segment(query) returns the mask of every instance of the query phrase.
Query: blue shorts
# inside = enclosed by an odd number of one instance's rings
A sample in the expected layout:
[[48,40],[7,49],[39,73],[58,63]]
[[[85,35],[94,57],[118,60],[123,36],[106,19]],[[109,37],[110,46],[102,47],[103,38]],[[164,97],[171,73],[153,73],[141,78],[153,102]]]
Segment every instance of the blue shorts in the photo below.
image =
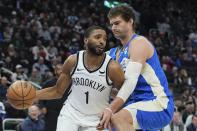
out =
[[156,131],[163,128],[164,127],[170,123],[173,117],[174,110],[174,106],[173,99],[170,99],[167,104],[167,106],[168,107],[164,108],[155,100],[138,102],[130,104],[127,105],[124,109],[128,110],[131,114],[133,119],[133,125],[135,129],[141,129],[144,131]]

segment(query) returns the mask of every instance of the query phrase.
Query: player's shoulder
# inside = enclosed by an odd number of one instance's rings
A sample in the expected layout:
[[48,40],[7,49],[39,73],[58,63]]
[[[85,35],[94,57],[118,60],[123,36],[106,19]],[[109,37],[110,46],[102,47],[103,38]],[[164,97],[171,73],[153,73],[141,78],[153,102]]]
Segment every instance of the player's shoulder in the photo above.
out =
[[72,64],[77,62],[78,56],[78,54],[73,54],[69,56],[66,60],[68,62]]
[[63,70],[65,68],[69,70],[70,70],[74,69],[72,68],[75,67],[78,59],[78,54],[74,54],[70,55],[65,61],[64,63]]
[[135,38],[132,42],[132,46],[130,47],[134,48],[137,47],[135,48],[141,47],[148,48],[153,45],[151,43],[145,36],[143,36],[139,35],[139,36]]
[[134,38],[133,41],[133,43],[140,43],[138,42],[143,43],[149,43],[150,41],[144,36],[139,35],[139,36]]

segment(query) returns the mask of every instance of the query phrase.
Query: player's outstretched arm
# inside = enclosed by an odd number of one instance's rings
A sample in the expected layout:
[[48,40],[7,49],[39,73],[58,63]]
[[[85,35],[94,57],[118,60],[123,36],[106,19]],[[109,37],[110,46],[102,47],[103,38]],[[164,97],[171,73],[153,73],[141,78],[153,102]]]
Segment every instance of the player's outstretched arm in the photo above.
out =
[[63,67],[62,72],[57,81],[55,86],[46,88],[41,90],[38,90],[36,93],[36,100],[44,100],[57,99],[62,97],[66,89],[70,86],[71,82],[71,73],[73,69],[73,66],[74,68],[76,63],[77,57],[76,55],[73,55],[69,57],[68,58],[64,63]]

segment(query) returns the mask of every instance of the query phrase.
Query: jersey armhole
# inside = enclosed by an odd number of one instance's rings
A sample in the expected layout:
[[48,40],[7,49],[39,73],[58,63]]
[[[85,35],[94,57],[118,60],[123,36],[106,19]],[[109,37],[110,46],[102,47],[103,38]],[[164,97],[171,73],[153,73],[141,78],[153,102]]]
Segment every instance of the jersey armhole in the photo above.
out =
[[109,59],[111,60],[109,60],[107,65],[106,68],[106,81],[109,86],[113,86],[111,85],[113,84],[108,75],[109,73],[108,67],[110,63],[112,60],[112,58]]
[[74,74],[76,69],[78,65],[79,53],[78,51],[77,56],[77,61],[75,65],[75,66],[71,72],[71,76]]

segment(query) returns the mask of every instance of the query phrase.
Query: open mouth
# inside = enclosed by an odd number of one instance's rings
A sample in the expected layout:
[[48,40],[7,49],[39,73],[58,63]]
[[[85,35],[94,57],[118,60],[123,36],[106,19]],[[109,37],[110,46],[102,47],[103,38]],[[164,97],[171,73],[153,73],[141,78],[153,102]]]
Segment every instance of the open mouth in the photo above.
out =
[[114,33],[118,33],[120,32],[116,30],[115,32],[114,30]]
[[101,46],[97,47],[99,50],[104,50],[104,47],[99,47]]
[[114,31],[112,32],[116,34],[120,32],[118,30],[114,30]]

